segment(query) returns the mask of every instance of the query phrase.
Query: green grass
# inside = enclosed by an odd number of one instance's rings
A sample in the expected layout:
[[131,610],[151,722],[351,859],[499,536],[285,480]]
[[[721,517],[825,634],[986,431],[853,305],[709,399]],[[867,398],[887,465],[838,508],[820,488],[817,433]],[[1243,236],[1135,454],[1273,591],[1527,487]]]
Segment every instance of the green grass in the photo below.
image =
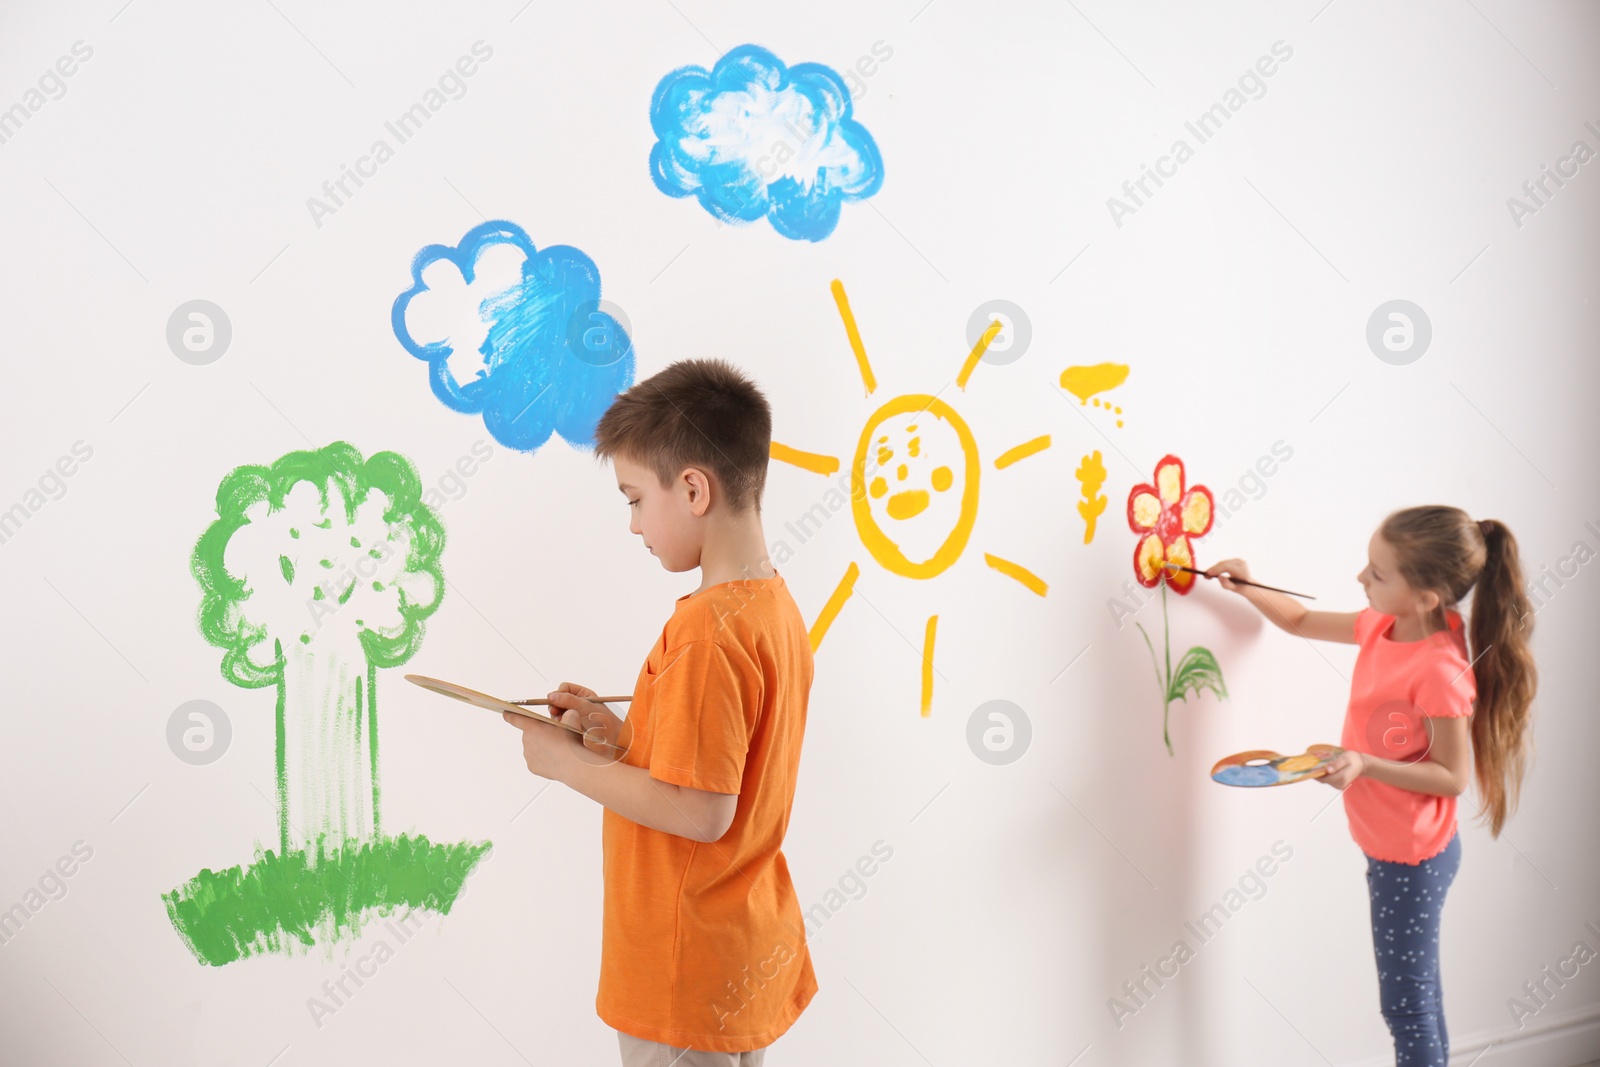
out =
[[345,841],[342,847],[329,847],[319,838],[314,851],[299,849],[282,854],[257,849],[253,863],[216,872],[206,869],[163,897],[172,924],[193,953],[204,964],[218,966],[263,953],[293,954],[298,950],[357,936],[366,921],[401,909],[449,912],[466,878],[493,846],[490,842],[438,845],[419,835]]

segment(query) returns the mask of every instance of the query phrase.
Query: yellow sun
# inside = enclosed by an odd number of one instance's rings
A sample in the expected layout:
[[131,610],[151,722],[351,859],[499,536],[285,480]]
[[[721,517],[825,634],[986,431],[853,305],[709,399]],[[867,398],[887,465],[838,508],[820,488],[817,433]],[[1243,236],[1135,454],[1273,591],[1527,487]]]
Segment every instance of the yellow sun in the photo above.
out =
[[[955,408],[935,395],[903,394],[890,399],[866,418],[850,465],[852,514],[863,545],[883,568],[902,577],[927,580],[944,572],[958,560],[966,548],[977,517],[981,463],[973,432]],[[861,568],[852,560],[808,633],[814,653],[852,592]],[[877,384],[842,283],[834,279],[831,288],[868,396]],[[841,460],[830,455],[804,451],[773,441],[770,457],[821,475],[838,471]],[[921,714],[928,717],[932,702],[933,662],[937,614],[926,619],[921,670]],[[985,563],[1040,596],[1047,595],[1047,583],[1022,565],[985,552]],[[966,357],[954,382],[962,390],[1002,325],[993,321]],[[993,462],[997,470],[1051,447],[1050,437],[1044,434],[1004,451]],[[936,458],[958,452],[959,460],[935,465]],[[868,481],[869,456],[875,473]]]

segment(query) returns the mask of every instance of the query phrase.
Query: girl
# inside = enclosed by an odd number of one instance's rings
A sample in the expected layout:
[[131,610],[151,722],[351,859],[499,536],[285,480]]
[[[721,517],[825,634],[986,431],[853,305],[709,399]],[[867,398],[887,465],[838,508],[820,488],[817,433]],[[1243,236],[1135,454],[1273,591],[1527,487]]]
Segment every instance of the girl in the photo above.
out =
[[[1458,508],[1426,505],[1390,513],[1370,540],[1368,565],[1358,574],[1370,607],[1354,613],[1313,612],[1291,597],[1228,580],[1251,577],[1243,559],[1225,559],[1204,572],[1251,602],[1279,627],[1298,636],[1359,644],[1341,745],[1345,749],[1322,780],[1343,792],[1352,837],[1365,854],[1381,1010],[1395,1042],[1397,1067],[1446,1067],[1449,1048],[1439,975],[1439,928],[1443,900],[1460,864],[1455,798],[1466,789],[1474,768],[1486,822],[1496,838],[1516,805],[1528,755],[1527,725],[1538,678],[1528,642],[1532,621],[1515,539],[1497,520],[1474,521]],[[1469,627],[1452,608],[1473,590]]]

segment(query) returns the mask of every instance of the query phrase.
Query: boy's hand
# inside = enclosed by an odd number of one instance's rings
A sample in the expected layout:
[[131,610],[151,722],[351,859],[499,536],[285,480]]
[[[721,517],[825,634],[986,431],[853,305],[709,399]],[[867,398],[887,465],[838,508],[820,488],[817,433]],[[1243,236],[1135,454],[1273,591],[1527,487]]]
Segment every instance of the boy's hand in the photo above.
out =
[[588,751],[604,757],[606,762],[614,762],[623,756],[631,740],[631,727],[625,720],[615,715],[608,706],[591,699],[598,695],[592,689],[564,681],[558,689],[547,694],[550,701],[553,715],[558,714],[564,723],[576,726],[583,730],[583,745]]
[[1206,575],[1217,579],[1224,590],[1233,591],[1242,593],[1246,587],[1240,586],[1229,580],[1230,575],[1247,581],[1250,580],[1250,572],[1244,560],[1236,558],[1232,558],[1215,563],[1205,571]]
[[1355,750],[1347,749],[1330,762],[1328,772],[1316,779],[1341,791],[1365,773],[1366,766],[1363,754]]
[[564,780],[567,772],[581,757],[583,750],[579,735],[523,715],[502,711],[502,719],[521,730],[523,737],[523,751],[525,762],[529,771],[539,776],[558,781]]

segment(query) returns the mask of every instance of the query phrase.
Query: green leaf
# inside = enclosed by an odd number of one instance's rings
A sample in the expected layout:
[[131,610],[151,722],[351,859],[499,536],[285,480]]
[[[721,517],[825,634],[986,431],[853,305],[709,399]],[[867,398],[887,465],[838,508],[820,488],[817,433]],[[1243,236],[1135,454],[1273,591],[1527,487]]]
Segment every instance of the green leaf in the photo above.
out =
[[1220,668],[1214,656],[1208,649],[1197,646],[1189,649],[1182,658],[1172,677],[1167,700],[1180,699],[1187,700],[1187,692],[1192,691],[1198,696],[1202,689],[1211,689],[1220,699],[1228,696]]

